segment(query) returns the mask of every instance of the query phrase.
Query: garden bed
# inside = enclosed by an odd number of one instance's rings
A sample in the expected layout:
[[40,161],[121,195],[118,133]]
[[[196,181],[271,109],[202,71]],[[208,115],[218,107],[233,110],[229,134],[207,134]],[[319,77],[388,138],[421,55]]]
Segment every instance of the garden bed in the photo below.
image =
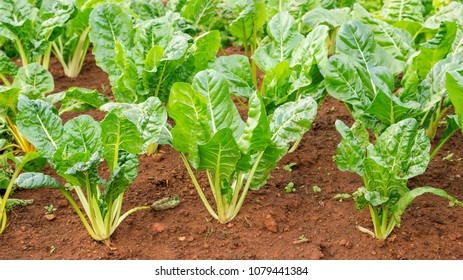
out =
[[[378,241],[359,231],[356,226],[372,227],[369,211],[357,212],[351,197],[341,201],[332,198],[337,194],[352,193],[362,184],[360,177],[352,173],[339,171],[333,159],[340,137],[334,126],[335,119],[340,119],[351,125],[352,120],[344,105],[329,96],[319,110],[312,128],[304,137],[298,150],[282,159],[266,185],[259,190],[250,192],[242,209],[234,221],[228,224],[221,224],[210,217],[197,194],[177,152],[168,146],[162,146],[157,155],[140,157],[139,176],[126,193],[124,204],[125,209],[140,205],[147,205],[163,197],[179,195],[182,203],[176,208],[158,212],[142,211],[129,216],[112,235],[110,246],[92,240],[71,206],[58,190],[44,189],[29,191],[16,191],[13,197],[35,199],[33,205],[13,210],[9,215],[9,226],[0,237],[1,248],[0,259],[313,259],[463,259],[463,209],[449,207],[447,200],[431,195],[424,195],[416,199],[402,217],[403,227],[395,229],[386,241]],[[425,173],[409,182],[409,187],[430,186],[441,188],[457,198],[463,199],[463,165],[463,139],[461,133],[456,133],[433,160]],[[71,86],[77,86],[96,89],[110,97],[110,86],[106,74],[96,66],[93,56],[88,54],[81,76],[76,79],[66,78],[59,63],[53,61],[51,66],[56,92],[65,90]],[[53,211],[54,218],[50,220],[45,217],[45,207],[51,204],[58,210]],[[287,193],[285,188],[291,181],[294,185],[294,192]],[[99,112],[89,112],[100,121],[104,115]],[[285,170],[284,166],[295,162],[292,171]],[[201,184],[207,187],[207,178],[201,177]],[[315,192],[313,186],[318,186],[321,191]]]

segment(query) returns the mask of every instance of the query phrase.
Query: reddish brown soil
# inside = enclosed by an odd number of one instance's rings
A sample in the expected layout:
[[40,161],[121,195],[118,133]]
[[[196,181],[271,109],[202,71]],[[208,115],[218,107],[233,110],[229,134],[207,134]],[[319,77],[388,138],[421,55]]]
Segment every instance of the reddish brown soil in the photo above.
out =
[[[168,146],[161,147],[159,155],[154,158],[142,156],[139,177],[126,193],[124,204],[125,209],[148,204],[167,196],[180,195],[181,205],[174,209],[157,212],[138,212],[128,217],[113,234],[111,247],[92,240],[69,204],[59,191],[48,189],[29,191],[16,191],[14,196],[20,198],[33,198],[36,203],[24,208],[19,208],[9,213],[9,226],[0,238],[0,259],[459,259],[463,259],[463,209],[449,207],[446,200],[430,195],[425,195],[417,199],[404,214],[401,229],[395,229],[387,241],[380,242],[359,231],[355,226],[372,227],[368,211],[358,213],[351,198],[341,202],[332,198],[339,193],[351,193],[361,186],[361,180],[357,175],[339,171],[332,159],[340,138],[334,127],[335,119],[351,122],[351,118],[342,104],[328,97],[320,109],[312,129],[304,138],[297,152],[284,157],[266,185],[257,191],[250,192],[240,213],[234,221],[225,226],[211,219],[200,200],[177,153]],[[427,185],[442,188],[459,199],[463,199],[462,161],[463,155],[463,138],[460,133],[453,137],[431,164],[425,174],[409,181],[410,188]],[[77,79],[64,78],[60,65],[54,62],[51,70],[56,78],[56,91],[64,90],[71,86],[79,86],[97,89],[110,95],[110,88],[106,76],[94,63],[93,57],[89,55],[82,73]],[[50,222],[44,216],[45,206],[52,204],[58,209],[54,212],[56,218]],[[296,187],[296,192],[289,194],[285,193],[285,186],[292,181]],[[283,170],[285,164],[296,162],[292,172]],[[441,160],[449,153],[455,153],[451,160]],[[95,111],[90,113],[99,119],[104,115]],[[315,185],[322,189],[318,194],[312,190]],[[200,180],[201,184],[207,189],[206,180]]]

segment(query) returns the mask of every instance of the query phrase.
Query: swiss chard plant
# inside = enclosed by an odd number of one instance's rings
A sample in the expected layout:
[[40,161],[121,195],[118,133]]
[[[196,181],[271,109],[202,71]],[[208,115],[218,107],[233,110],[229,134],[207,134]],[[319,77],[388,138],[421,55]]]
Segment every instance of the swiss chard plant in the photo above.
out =
[[63,0],[55,1],[39,1],[17,0],[6,0],[0,2],[0,36],[8,39],[14,42],[15,48],[20,55],[21,61],[24,66],[34,62],[41,63],[44,68],[48,69],[53,40],[64,30],[64,25],[75,15],[76,7],[72,2]]
[[416,197],[426,193],[431,193],[448,199],[459,206],[463,206],[463,204],[443,190],[427,186],[409,189],[407,180],[423,173],[426,169],[430,159],[430,142],[424,129],[420,128],[420,124],[414,118],[408,118],[391,125],[377,138],[375,144],[370,143],[368,130],[358,121],[350,129],[341,121],[336,121],[336,128],[341,135],[341,141],[337,149],[336,162],[340,170],[356,173],[362,177],[363,185],[354,194],[357,209],[369,208],[373,224],[374,230],[369,230],[360,226],[359,229],[381,240],[386,239],[395,227],[401,227],[401,217],[406,209]]
[[[52,105],[42,100],[31,100],[24,95],[20,95],[18,104],[19,112],[17,121],[19,130],[37,149],[41,156],[45,157],[51,166],[68,184],[64,186],[58,181],[50,176],[40,173],[29,172],[21,174],[16,180],[17,185],[27,189],[46,187],[59,189],[72,206],[90,235],[95,240],[108,242],[111,235],[127,216],[139,210],[150,209],[150,206],[142,206],[131,209],[122,214],[123,197],[129,186],[137,178],[138,155],[142,150],[144,143],[144,138],[134,123],[126,118],[119,110],[114,110],[105,117],[101,122],[97,122],[90,115],[81,115],[63,124],[61,119]],[[100,176],[99,171],[102,165],[108,166],[109,170],[108,178],[104,179]],[[153,121],[150,125],[151,131],[160,130],[161,125],[157,126]],[[77,200],[73,198],[72,193],[77,194]]]
[[137,19],[129,15],[122,6],[112,3],[105,3],[95,8],[90,15],[90,39],[94,46],[93,51],[97,64],[108,74],[114,96],[118,102],[129,103],[141,103],[151,96],[159,97],[163,102],[167,101],[170,90],[174,82],[183,82],[190,81],[195,73],[205,69],[210,61],[215,58],[220,45],[220,33],[216,31],[207,32],[195,38],[183,32],[179,26],[181,18],[178,13],[168,12],[162,17],[147,20]]
[[[299,140],[310,127],[317,111],[317,103],[310,97],[302,98],[296,102],[289,102],[276,109],[272,115],[267,116],[261,94],[256,91],[250,95],[248,117],[246,123],[242,120],[230,97],[228,83],[224,75],[214,70],[207,70],[198,73],[194,78],[192,84],[182,83],[175,83],[172,89],[168,105],[169,116],[176,122],[172,130],[173,147],[179,152],[194,185],[201,199],[211,216],[223,223],[231,221],[238,213],[243,204],[249,189],[257,189],[264,185],[277,163],[287,151],[291,142]],[[198,181],[194,169],[198,172],[205,170],[216,207],[215,211],[211,205]]]

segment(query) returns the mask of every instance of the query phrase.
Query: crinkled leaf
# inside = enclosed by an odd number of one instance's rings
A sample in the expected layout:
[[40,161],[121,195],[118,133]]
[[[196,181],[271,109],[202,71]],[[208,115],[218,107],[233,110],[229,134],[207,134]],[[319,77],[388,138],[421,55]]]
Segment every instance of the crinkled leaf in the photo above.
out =
[[113,202],[123,193],[127,190],[129,186],[136,178],[138,174],[137,168],[139,164],[138,156],[124,151],[120,151],[117,166],[111,175],[111,177],[108,181],[103,195],[105,200],[108,204]]
[[288,147],[291,142],[297,141],[302,138],[305,133],[309,130],[317,113],[317,103],[312,98],[308,97],[307,98],[301,99],[295,102],[288,102],[277,108],[274,113],[270,121],[270,126],[272,134],[272,140],[276,146],[283,149]]
[[210,26],[210,22],[213,20],[216,15],[217,4],[221,1],[215,0],[191,0],[186,2],[184,6],[183,6],[180,14],[184,18],[192,21],[195,26],[202,25],[207,28]]
[[63,132],[62,121],[53,110],[54,109],[51,104],[41,100],[31,100],[23,95],[19,95],[18,108],[17,124],[19,132],[32,144],[36,147],[38,152],[44,157],[48,159],[52,157],[59,145]]
[[231,99],[228,90],[228,84],[220,73],[214,70],[207,70],[198,73],[193,79],[192,88],[196,91],[204,96],[206,100],[210,119],[209,120],[212,133],[215,133],[220,130],[226,128],[230,128],[232,131],[233,137],[237,140],[243,132],[244,127],[244,123],[241,118],[237,109]]
[[453,1],[441,9],[436,13],[427,19],[423,26],[427,28],[436,29],[440,26],[442,22],[455,22],[461,26],[463,26],[463,4],[455,1]]
[[263,94],[263,98],[265,105],[267,105],[273,102],[277,104],[285,102],[291,92],[289,90],[291,84],[289,80],[290,76],[290,71],[289,64],[285,59],[283,61],[275,65],[272,69],[268,69],[263,81],[263,86],[262,90]]
[[101,129],[99,123],[94,120],[91,116],[85,115],[81,115],[67,122],[64,126],[64,132],[62,136],[61,141],[62,145],[66,145],[67,153],[84,153],[89,156],[93,154],[101,148]]
[[341,135],[341,142],[338,144],[336,154],[336,163],[338,167],[341,171],[346,171],[354,172],[362,176],[364,172],[363,162],[366,156],[366,147],[368,139],[368,132],[358,123],[356,123],[358,128],[355,132],[354,127],[351,129],[345,125],[342,121],[338,120],[335,122],[336,129]]
[[36,63],[32,63],[19,69],[12,85],[12,87],[18,88],[20,89],[20,93],[25,95],[32,99],[35,99],[43,97],[54,90],[54,81],[52,76],[50,72],[43,68],[40,64]]
[[408,179],[421,174],[425,171],[429,162],[430,158],[429,152],[431,147],[430,142],[424,130],[420,128],[420,124],[414,119],[409,118],[392,125],[385,130],[377,139],[374,149],[369,149],[369,158],[373,159],[385,168],[387,168],[394,178],[403,179]]
[[268,32],[274,41],[266,45],[258,48],[254,53],[253,58],[259,67],[265,72],[275,67],[276,64],[286,60],[290,60],[293,51],[296,47],[303,39],[303,35],[299,33],[296,27],[296,23],[293,17],[288,12],[281,12],[274,16],[270,21],[268,25]]
[[33,172],[29,172],[27,173],[23,173],[18,176],[15,181],[15,184],[22,188],[27,189],[35,189],[47,187],[54,188],[58,188],[62,187],[60,183],[57,180],[50,176],[42,173]]
[[393,22],[402,21],[423,22],[423,6],[421,0],[388,0],[384,5],[381,10],[381,15],[388,21]]
[[245,41],[251,38],[252,34],[261,28],[265,24],[266,18],[266,10],[265,1],[261,0],[247,0],[243,1],[235,2],[236,10],[239,10],[237,17],[232,21],[229,27],[230,33],[244,42]]
[[89,110],[96,109],[108,102],[108,98],[105,95],[101,94],[96,90],[92,90],[83,88],[72,87],[66,91],[62,100],[60,100],[61,106],[59,110],[60,114],[67,112],[73,111],[82,112]]
[[212,65],[211,68],[214,69],[222,74],[228,82],[230,94],[244,97],[249,98],[255,89],[252,78],[251,71],[251,67],[248,58],[242,55],[231,55],[229,56],[224,56],[218,57]]
[[309,27],[312,28],[316,27],[318,25],[325,25],[333,29],[339,27],[343,24],[349,21],[351,18],[349,14],[349,9],[345,8],[339,9],[332,9],[330,10],[322,8],[315,8],[305,14],[302,18],[302,22]]
[[389,24],[374,17],[358,4],[354,4],[353,17],[361,22],[370,26],[373,32],[376,42],[396,59],[405,63],[409,57],[414,51],[414,43],[411,34],[402,29],[396,28]]
[[5,74],[10,76],[14,78],[18,70],[18,66],[14,63],[13,62],[4,52],[0,50],[0,74]]

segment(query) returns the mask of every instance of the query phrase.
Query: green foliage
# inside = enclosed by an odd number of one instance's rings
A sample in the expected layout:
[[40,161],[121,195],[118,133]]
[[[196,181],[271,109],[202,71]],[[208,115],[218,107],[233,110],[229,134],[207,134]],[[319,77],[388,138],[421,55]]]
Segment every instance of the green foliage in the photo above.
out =
[[[264,185],[269,176],[271,171],[288,149],[290,142],[299,140],[310,127],[318,109],[314,100],[309,97],[301,99],[297,102],[289,102],[276,110],[273,115],[268,117],[261,97],[257,92],[252,93],[248,102],[249,108],[247,121],[243,122],[236,108],[230,98],[226,76],[214,70],[206,70],[197,74],[193,80],[192,84],[177,83],[173,86],[168,106],[169,116],[174,119],[176,125],[172,130],[173,145],[180,153],[195,186],[204,204],[211,215],[223,223],[231,221],[238,213],[249,189],[257,189]],[[207,175],[217,208],[217,212],[213,209],[204,195],[191,167],[198,171],[205,170]]]
[[341,135],[341,142],[338,146],[336,157],[336,163],[340,169],[356,173],[362,177],[364,185],[355,192],[356,207],[360,210],[369,207],[374,227],[374,236],[379,239],[386,239],[395,227],[400,226],[402,213],[416,197],[425,193],[432,193],[448,199],[457,204],[463,206],[463,204],[442,190],[429,187],[416,188],[409,190],[407,180],[421,174],[425,171],[430,159],[430,142],[424,130],[419,127],[419,123],[414,119],[408,118],[388,127],[376,140],[374,145],[370,143],[367,130],[358,123],[349,129],[342,121],[336,121],[336,128]]
[[[129,186],[137,177],[138,156],[147,139],[142,136],[136,124],[123,115],[120,108],[113,110],[99,123],[87,115],[82,115],[70,120],[63,126],[61,118],[57,114],[56,110],[47,102],[40,100],[31,100],[20,94],[18,105],[18,128],[22,135],[36,146],[37,150],[60,176],[73,186],[72,190],[76,193],[86,216],[82,212],[71,195],[71,191],[65,188],[55,179],[48,175],[40,173],[22,173],[15,182],[20,186],[29,189],[48,187],[59,189],[70,202],[79,216],[90,235],[96,240],[107,241],[114,231],[127,215],[141,209],[149,209],[149,206],[135,208],[121,215],[123,196]],[[109,174],[108,180],[103,180],[98,173],[99,167],[105,159],[109,165]],[[161,130],[163,123],[150,122],[148,131]],[[158,109],[162,115],[161,105]],[[160,120],[166,120],[166,116]]]

